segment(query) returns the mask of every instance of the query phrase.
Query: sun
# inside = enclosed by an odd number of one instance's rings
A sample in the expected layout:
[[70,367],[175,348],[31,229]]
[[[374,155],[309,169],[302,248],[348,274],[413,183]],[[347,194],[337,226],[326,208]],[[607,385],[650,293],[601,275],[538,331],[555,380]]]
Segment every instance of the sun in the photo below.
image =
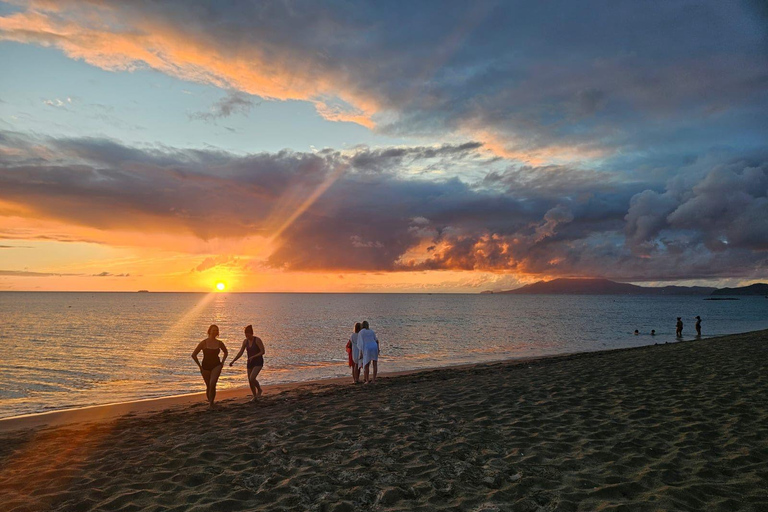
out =
[[226,288],[226,284],[223,282],[219,282],[215,284],[217,291],[224,291]]

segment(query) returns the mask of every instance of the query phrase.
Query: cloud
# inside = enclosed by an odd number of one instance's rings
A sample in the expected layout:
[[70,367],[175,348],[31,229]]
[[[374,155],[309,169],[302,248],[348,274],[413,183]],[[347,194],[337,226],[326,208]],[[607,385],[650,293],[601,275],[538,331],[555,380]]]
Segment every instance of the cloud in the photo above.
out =
[[227,255],[222,255],[218,256],[208,257],[191,271],[196,272],[203,272],[210,269],[222,266],[229,267],[236,266],[240,260],[236,257]]
[[715,167],[699,182],[689,188],[682,188],[673,181],[663,193],[647,190],[633,198],[626,218],[628,239],[633,247],[644,247],[650,250],[658,249],[660,241],[667,231],[697,233],[699,242],[712,251],[718,252],[732,248],[762,251],[768,250],[768,162],[739,161]]
[[[579,168],[516,166],[489,157],[478,143],[378,148],[359,147],[343,151],[327,149],[313,153],[287,151],[241,155],[215,150],[187,150],[172,148],[138,148],[103,139],[29,139],[19,135],[0,134],[0,140],[19,141],[20,152],[0,165],[2,199],[18,215],[88,228],[98,240],[98,232],[142,232],[144,237],[182,234],[202,240],[236,240],[244,250],[206,258],[191,271],[200,272],[219,266],[249,269],[265,267],[290,271],[385,271],[472,270],[540,276],[600,276],[631,280],[690,279],[716,277],[759,277],[766,274],[768,219],[768,155],[758,154],[738,159],[705,158],[678,169],[677,176],[665,185],[620,179],[614,173]],[[445,179],[428,178],[409,169],[431,166],[446,170]]]
[[105,271],[100,273],[91,275],[94,277],[130,277],[130,273],[124,273],[116,274],[109,272]]
[[[437,10],[429,3],[395,6],[384,3],[359,4],[352,9],[342,2],[211,2],[183,0],[160,2],[83,1],[65,0],[56,3],[33,1],[23,10],[0,17],[0,39],[58,48],[70,57],[114,72],[150,68],[181,79],[271,100],[311,101],[321,116],[333,121],[351,121],[387,134],[443,138],[447,136],[478,139],[497,154],[536,165],[647,157],[648,153],[675,155],[678,160],[720,145],[756,148],[766,139],[768,59],[764,13],[748,2],[701,1],[694,10],[686,3],[666,2],[647,10],[630,1],[537,3],[444,1]],[[200,118],[213,119],[249,109],[247,100],[232,93]]]
[[52,107],[57,108],[66,109],[67,106],[72,104],[73,102],[71,98],[67,97],[64,101],[58,98],[51,100],[43,100],[43,104]]
[[247,115],[256,104],[251,98],[244,94],[237,91],[229,91],[227,95],[213,104],[208,112],[197,112],[190,115],[190,118],[195,119],[210,121],[227,117],[237,113]]
[[73,276],[79,276],[83,274],[62,273],[42,272],[11,270],[0,270],[0,276],[23,277],[50,277]]

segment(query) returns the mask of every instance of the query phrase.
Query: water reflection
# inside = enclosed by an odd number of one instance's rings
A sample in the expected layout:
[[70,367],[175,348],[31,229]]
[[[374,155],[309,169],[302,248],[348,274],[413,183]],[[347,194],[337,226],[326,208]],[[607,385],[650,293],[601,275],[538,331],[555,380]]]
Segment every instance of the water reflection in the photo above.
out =
[[[0,361],[0,416],[204,390],[198,371],[189,356],[212,322],[220,326],[222,339],[232,352],[237,350],[244,336],[242,327],[251,323],[266,345],[266,365],[259,381],[268,384],[348,375],[344,347],[355,321],[368,319],[382,342],[381,371],[394,371],[520,357],[621,347],[674,341],[674,320],[678,315],[689,321],[685,339],[693,339],[692,317],[702,315],[708,336],[768,327],[768,300],[746,297],[739,301],[704,301],[699,297],[649,297],[449,295],[240,294],[20,293],[0,293],[0,315],[13,330],[0,335],[11,358]],[[225,368],[218,388],[246,385],[245,363]],[[640,329],[641,336],[632,336],[634,329]],[[655,328],[657,336],[648,335]]]

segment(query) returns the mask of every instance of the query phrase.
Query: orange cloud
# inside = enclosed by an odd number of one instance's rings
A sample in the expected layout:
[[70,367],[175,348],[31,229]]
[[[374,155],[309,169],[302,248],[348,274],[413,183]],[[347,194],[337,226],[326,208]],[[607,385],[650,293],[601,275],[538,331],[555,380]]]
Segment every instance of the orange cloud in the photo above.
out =
[[[372,117],[379,108],[376,101],[345,85],[343,77],[314,63],[314,57],[274,48],[263,48],[253,45],[221,48],[218,42],[148,16],[132,15],[129,8],[119,10],[102,3],[90,3],[88,11],[75,8],[68,10],[62,6],[66,3],[33,2],[27,11],[0,17],[0,39],[58,48],[70,57],[110,71],[130,71],[148,67],[187,81],[209,84],[223,88],[234,89],[269,99],[310,101],[316,106],[318,113],[329,120],[354,122],[370,128],[376,127]],[[327,98],[340,98],[342,105],[329,106]]]

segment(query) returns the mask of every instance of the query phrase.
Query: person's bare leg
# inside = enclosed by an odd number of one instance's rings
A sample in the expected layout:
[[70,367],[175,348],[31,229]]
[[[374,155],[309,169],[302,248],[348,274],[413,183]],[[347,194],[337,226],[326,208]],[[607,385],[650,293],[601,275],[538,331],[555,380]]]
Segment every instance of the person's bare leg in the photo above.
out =
[[258,376],[263,367],[261,366],[253,367],[249,375],[249,382],[253,393],[254,399],[258,398],[263,392],[259,382],[257,379]]
[[201,374],[206,385],[206,398],[210,403],[210,380],[211,372],[208,370],[202,370],[201,368]]
[[377,361],[375,360],[372,361],[373,369],[373,380],[374,384],[376,382],[377,374]]
[[255,399],[257,394],[255,386],[251,377],[251,374],[253,370],[253,368],[252,368],[248,370],[248,374],[247,374],[249,386],[252,393],[252,398]]
[[366,384],[369,380],[369,372],[370,362],[364,366],[364,381]]
[[210,378],[210,383],[209,404],[213,408],[216,395],[216,386],[223,367],[221,364],[212,370],[211,369]]

